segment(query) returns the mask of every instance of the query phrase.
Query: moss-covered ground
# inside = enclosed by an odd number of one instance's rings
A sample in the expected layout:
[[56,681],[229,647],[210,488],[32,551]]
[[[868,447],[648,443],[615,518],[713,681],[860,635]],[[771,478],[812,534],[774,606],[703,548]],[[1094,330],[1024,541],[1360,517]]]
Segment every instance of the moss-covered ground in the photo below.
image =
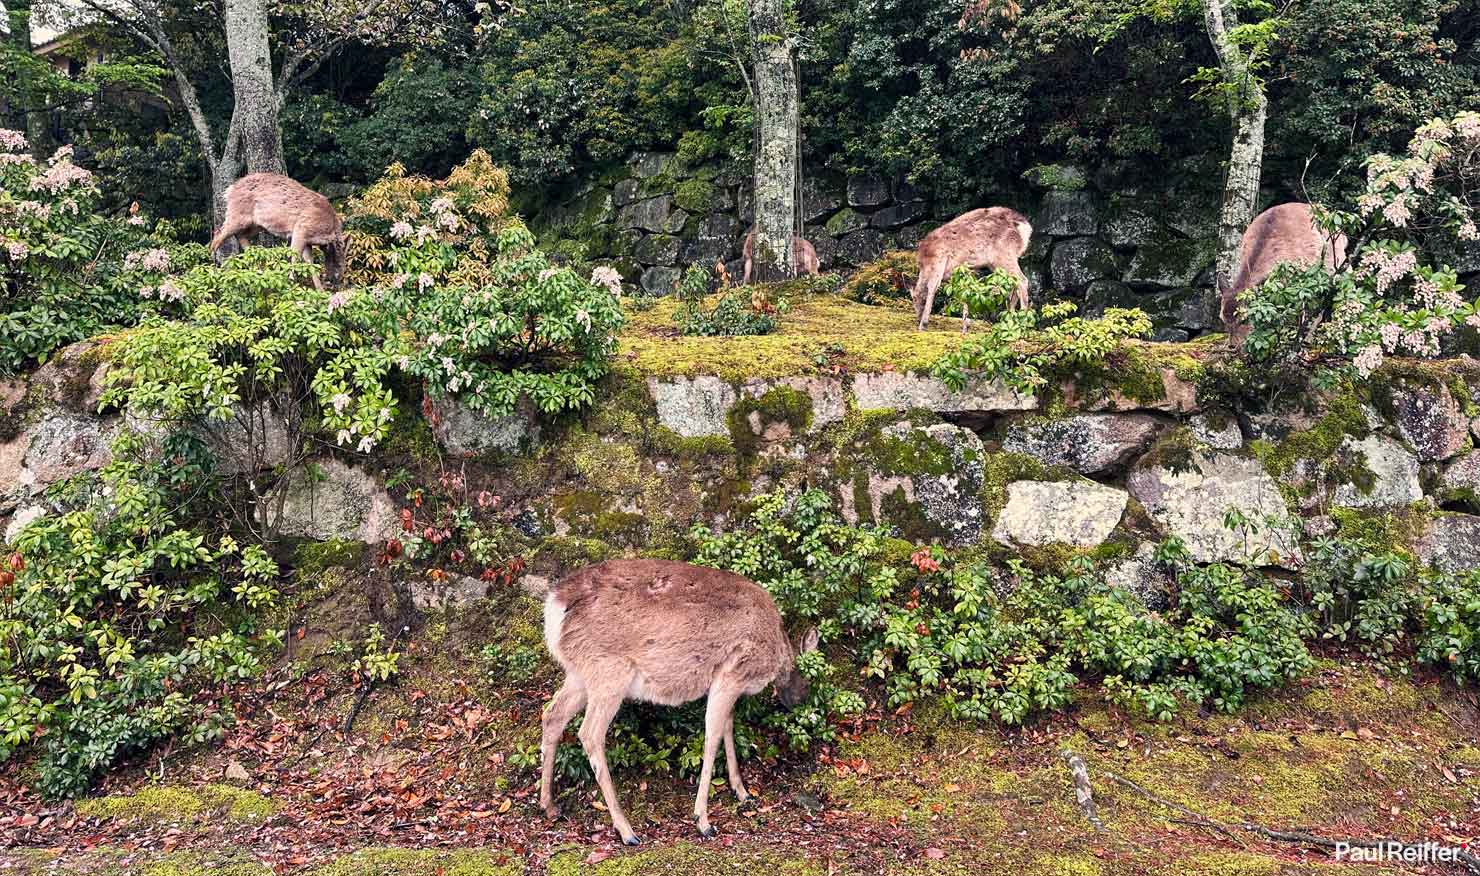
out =
[[[1085,689],[1078,704],[1020,729],[955,721],[935,702],[897,711],[873,710],[834,745],[743,767],[760,805],[740,810],[721,782],[714,789],[711,814],[720,836],[705,841],[692,831],[692,781],[631,766],[617,768],[619,792],[645,844],[634,850],[616,844],[592,784],[560,779],[564,819],[546,823],[535,806],[534,773],[520,758],[536,743],[539,710],[557,679],[543,658],[521,673],[479,655],[487,643],[508,651],[538,641],[538,603],[520,596],[430,620],[409,648],[400,680],[375,692],[350,736],[337,730],[351,695],[311,676],[236,704],[243,721],[218,745],[155,757],[111,776],[96,797],[50,809],[48,822],[0,835],[0,873],[180,876],[193,873],[430,876],[733,874],[1010,874],[1088,876],[1447,872],[1338,864],[1325,849],[1201,826],[1192,811],[1229,826],[1247,821],[1282,830],[1458,843],[1480,834],[1480,709],[1473,694],[1437,679],[1396,677],[1369,663],[1327,659],[1308,677],[1254,700],[1236,715],[1189,713],[1163,724],[1131,717]],[[1063,752],[1084,757],[1104,828],[1099,831],[1080,815]],[[222,782],[234,766],[249,777],[235,785]]]

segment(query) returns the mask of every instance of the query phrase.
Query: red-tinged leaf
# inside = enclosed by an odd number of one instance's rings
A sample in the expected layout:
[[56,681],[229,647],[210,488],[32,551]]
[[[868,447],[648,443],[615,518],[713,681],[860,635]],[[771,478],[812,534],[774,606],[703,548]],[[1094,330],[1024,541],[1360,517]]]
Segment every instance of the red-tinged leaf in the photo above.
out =
[[942,849],[935,847],[928,847],[924,853],[925,857],[932,860],[940,860],[945,857],[945,853]]
[[612,856],[611,850],[603,849],[596,849],[591,852],[585,860],[585,864],[590,865],[594,865],[598,864]]

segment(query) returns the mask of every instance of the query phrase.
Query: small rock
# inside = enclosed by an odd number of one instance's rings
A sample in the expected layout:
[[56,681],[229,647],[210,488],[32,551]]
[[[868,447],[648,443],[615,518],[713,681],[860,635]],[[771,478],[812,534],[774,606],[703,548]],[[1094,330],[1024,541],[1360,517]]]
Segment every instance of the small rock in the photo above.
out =
[[1163,566],[1154,559],[1155,547],[1149,543],[1141,543],[1132,556],[1110,564],[1103,573],[1103,580],[1107,585],[1119,588],[1133,594],[1148,610],[1163,611],[1169,606],[1169,594],[1175,587],[1175,579]]
[[1424,498],[1419,478],[1419,463],[1417,458],[1400,443],[1375,433],[1359,440],[1346,436],[1336,452],[1338,460],[1352,459],[1353,465],[1364,467],[1371,475],[1370,483],[1343,483],[1338,485],[1332,495],[1332,504],[1341,507],[1364,508],[1405,506]]
[[1414,547],[1420,559],[1442,571],[1450,573],[1464,573],[1480,567],[1480,517],[1463,514],[1443,513],[1430,520],[1429,528]]
[[474,409],[455,398],[432,398],[430,404],[434,437],[449,453],[459,458],[471,458],[490,453],[515,454],[532,449],[539,442],[541,427],[537,412],[527,399],[521,399],[513,412],[500,416],[490,416]]
[[655,266],[644,269],[639,278],[639,285],[647,295],[658,297],[665,296],[673,293],[683,273],[681,269],[675,267]]
[[347,539],[372,544],[383,541],[395,532],[395,502],[375,478],[336,459],[322,459],[302,467],[293,473],[277,524],[280,535],[318,540]]
[[1216,424],[1210,416],[1203,414],[1198,414],[1191,417],[1188,422],[1188,427],[1195,439],[1213,449],[1220,450],[1239,450],[1243,445],[1243,437],[1237,422],[1232,416],[1226,417]]
[[1098,231],[1098,209],[1093,195],[1086,191],[1068,191],[1056,190],[1046,192],[1032,223],[1035,235],[1039,234],[1061,237],[1092,235]]
[[1055,244],[1050,257],[1050,274],[1055,287],[1061,291],[1080,290],[1095,279],[1117,279],[1119,274],[1114,254],[1108,245],[1092,237],[1078,237]]
[[888,181],[879,177],[870,175],[857,175],[848,177],[846,185],[847,204],[856,207],[873,207],[887,203],[890,199],[890,189]]
[[46,508],[41,505],[27,505],[16,510],[12,516],[4,531],[3,538],[5,543],[12,544],[26,526],[46,514]]
[[618,222],[621,227],[638,229],[653,233],[664,232],[672,207],[672,196],[663,195],[628,204],[619,211]]

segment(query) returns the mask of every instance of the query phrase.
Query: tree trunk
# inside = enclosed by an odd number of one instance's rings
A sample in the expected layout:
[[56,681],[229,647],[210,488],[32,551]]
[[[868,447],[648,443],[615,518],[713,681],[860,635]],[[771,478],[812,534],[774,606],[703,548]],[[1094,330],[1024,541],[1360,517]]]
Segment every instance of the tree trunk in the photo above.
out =
[[793,43],[786,33],[782,0],[749,0],[748,9],[753,48],[752,59],[756,97],[755,120],[757,137],[754,163],[755,237],[753,248],[753,278],[762,283],[796,276],[793,240],[796,227],[796,185],[799,156],[798,130],[799,86],[792,56]]
[[[37,93],[28,67],[23,61],[20,66],[16,84],[17,101],[23,105],[13,110],[13,123],[16,129],[24,131],[33,156],[39,160],[44,159],[53,151],[49,114],[43,110],[26,110],[25,105],[42,106],[46,103],[45,96]],[[14,50],[23,55],[30,55],[32,50],[32,33],[31,26],[32,0],[7,0],[6,5],[10,40]]]
[[282,173],[286,171],[279,118],[279,104],[274,83],[269,41],[269,25],[265,0],[226,0],[224,19],[234,96],[233,123],[240,130],[242,157],[247,171]]
[[1232,86],[1229,104],[1232,139],[1218,228],[1216,274],[1219,290],[1230,286],[1238,260],[1242,236],[1255,214],[1261,173],[1267,105],[1267,100],[1262,87],[1249,70],[1249,58],[1229,38],[1229,31],[1238,26],[1236,14],[1228,0],[1205,0],[1205,21],[1209,37],[1219,60],[1224,81]]

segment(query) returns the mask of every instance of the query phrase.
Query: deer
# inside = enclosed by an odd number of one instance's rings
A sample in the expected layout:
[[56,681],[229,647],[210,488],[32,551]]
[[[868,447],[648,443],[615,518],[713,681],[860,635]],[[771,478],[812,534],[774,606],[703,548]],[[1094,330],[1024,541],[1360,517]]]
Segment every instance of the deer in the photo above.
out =
[[1250,332],[1250,326],[1239,317],[1238,300],[1242,293],[1263,283],[1279,264],[1312,265],[1319,263],[1332,273],[1345,262],[1348,238],[1343,234],[1330,235],[1315,224],[1311,204],[1292,202],[1269,207],[1254,218],[1241,239],[1239,259],[1231,283],[1219,274],[1217,280],[1220,302],[1220,316],[1231,346],[1241,347]]
[[542,718],[540,806],[552,821],[561,815],[552,795],[556,747],[570,719],[585,712],[578,734],[614,826],[626,846],[641,843],[619,805],[605,755],[606,732],[623,702],[628,699],[677,706],[707,695],[703,758],[693,816],[701,837],[716,835],[707,815],[714,758],[723,740],[730,784],[742,806],[752,799],[739,773],[733,730],[733,709],[740,696],[755,694],[774,683],[779,700],[790,709],[807,697],[808,683],[795,666],[798,654],[817,649],[818,631],[810,628],[795,645],[786,636],[780,613],[764,588],[738,574],[674,561],[633,559],[607,561],[580,569],[552,586],[544,602],[544,635],[547,647],[566,675]]
[[919,331],[926,328],[933,308],[935,295],[943,281],[958,267],[965,266],[974,269],[986,267],[1003,270],[1017,277],[1017,287],[1007,305],[1020,309],[1028,309],[1028,279],[1019,266],[1019,260],[1028,247],[1033,229],[1026,217],[1011,208],[995,206],[968,211],[927,234],[916,249],[919,274],[912,296]]
[[[226,190],[226,211],[222,225],[210,242],[209,251],[216,252],[228,238],[234,237],[243,251],[252,235],[264,231],[289,239],[293,253],[305,262],[313,263],[308,251],[310,246],[320,246],[324,252],[324,274],[331,286],[337,287],[342,279],[345,250],[342,223],[328,199],[284,175],[273,173],[252,173],[236,181]],[[313,281],[317,290],[324,288],[319,276],[315,273]]]
[[[794,235],[792,238],[794,250],[794,265],[798,275],[810,275],[815,276],[819,274],[819,260],[815,248],[809,241]],[[743,242],[743,256],[744,264],[742,285],[748,285],[752,274],[755,231],[753,226]]]

